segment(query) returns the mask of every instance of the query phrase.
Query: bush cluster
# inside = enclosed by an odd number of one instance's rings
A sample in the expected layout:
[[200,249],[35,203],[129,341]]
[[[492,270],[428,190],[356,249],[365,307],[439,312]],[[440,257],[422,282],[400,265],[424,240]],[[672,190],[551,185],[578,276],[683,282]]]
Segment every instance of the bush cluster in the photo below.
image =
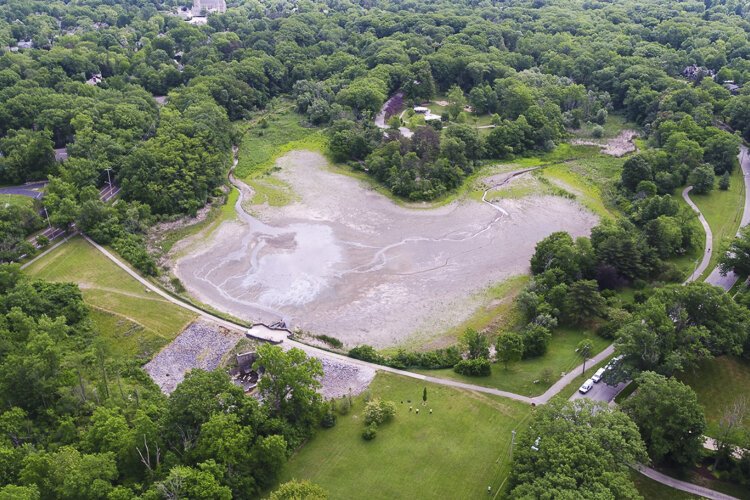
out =
[[475,359],[468,359],[459,361],[453,368],[456,373],[468,376],[489,376],[491,373],[491,368],[490,361],[485,358],[477,358]]

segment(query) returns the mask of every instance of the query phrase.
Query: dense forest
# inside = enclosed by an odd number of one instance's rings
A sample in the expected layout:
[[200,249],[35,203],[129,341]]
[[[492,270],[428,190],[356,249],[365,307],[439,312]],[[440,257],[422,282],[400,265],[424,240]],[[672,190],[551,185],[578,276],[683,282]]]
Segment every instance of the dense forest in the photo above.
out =
[[[539,244],[531,261],[532,279],[518,300],[526,317],[519,350],[526,357],[542,356],[556,324],[575,326],[593,317],[604,318],[600,334],[618,338],[628,375],[670,376],[718,354],[749,354],[747,309],[707,285],[671,286],[638,296],[634,307],[614,308],[611,290],[652,281],[673,282],[682,278],[669,261],[694,245],[693,227],[670,194],[691,183],[696,193],[707,192],[736,168],[741,139],[750,139],[750,8],[744,1],[457,0],[319,0],[229,0],[225,13],[210,13],[203,25],[179,17],[177,0],[10,0],[0,3],[0,186],[47,180],[44,197],[32,206],[0,205],[0,263],[13,262],[36,250],[27,239],[47,223],[65,229],[74,227],[115,250],[144,274],[159,274],[155,258],[146,250],[145,235],[154,223],[191,215],[225,194],[233,147],[239,144],[242,123],[280,98],[293,105],[306,126],[325,129],[329,158],[364,172],[403,200],[435,200],[458,188],[473,171],[490,161],[552,151],[584,124],[604,125],[614,112],[642,127],[645,148],[627,159],[610,201],[624,216],[616,221],[604,221],[585,239],[557,232]],[[255,498],[272,487],[285,460],[325,421],[326,408],[315,391],[321,364],[299,352],[264,348],[263,402],[248,398],[221,373],[194,372],[167,399],[135,362],[114,364],[99,341],[78,287],[30,280],[13,264],[2,264],[0,276],[0,498]],[[434,122],[411,118],[413,135],[402,134],[398,111],[443,95],[447,111]],[[461,363],[457,349],[418,355],[400,353],[388,362],[395,366],[447,367]],[[532,459],[512,480],[519,496],[539,494],[527,480],[534,466]],[[104,203],[97,194],[110,179],[122,188],[118,204]],[[592,417],[595,425],[621,426],[623,436],[634,433],[631,425],[607,416]],[[377,127],[373,121],[390,97],[400,92],[396,107],[386,109],[387,128]],[[491,131],[481,135],[466,117],[490,115]],[[383,362],[364,345],[353,356]],[[634,446],[626,452],[633,459],[644,457],[644,447]],[[543,433],[549,423],[545,412],[535,426]],[[481,363],[464,363],[465,369],[482,371]]]
[[[631,190],[656,188],[663,195],[698,175],[708,184],[708,164],[718,176],[733,168],[737,138],[713,126],[718,119],[749,135],[750,98],[741,88],[749,76],[746,6],[740,2],[509,2],[229,2],[225,13],[209,15],[205,24],[192,24],[176,15],[176,2],[38,2],[28,0],[4,2],[0,10],[0,135],[0,183],[11,184],[50,178],[46,203],[51,223],[63,228],[74,222],[101,242],[110,243],[147,274],[158,270],[143,248],[143,232],[153,221],[193,213],[222,191],[236,133],[231,123],[264,108],[273,97],[290,96],[311,125],[327,126],[331,158],[361,167],[400,197],[430,200],[451,191],[483,161],[553,148],[581,123],[605,123],[608,113],[619,112],[646,128],[654,148],[622,183]],[[372,119],[389,96],[399,91],[408,105],[445,94],[450,103],[443,120],[419,127],[411,138],[373,127]],[[1,213],[4,261],[29,252],[23,237],[41,226],[36,214],[6,207]],[[106,183],[111,171],[130,206],[112,210],[98,201],[89,187]],[[494,127],[486,136],[464,122],[464,108],[475,114],[491,114]],[[55,149],[67,148],[67,161],[55,162]],[[740,95],[732,96],[724,81],[735,82]]]

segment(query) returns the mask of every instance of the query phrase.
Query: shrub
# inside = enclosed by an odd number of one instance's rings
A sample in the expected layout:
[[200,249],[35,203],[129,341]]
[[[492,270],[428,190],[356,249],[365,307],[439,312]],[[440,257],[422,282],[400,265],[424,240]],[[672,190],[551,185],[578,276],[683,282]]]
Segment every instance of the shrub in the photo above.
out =
[[36,243],[41,247],[45,247],[49,245],[50,241],[48,237],[44,235],[40,235],[36,237]]
[[349,351],[348,355],[353,358],[369,362],[377,363],[382,364],[384,360],[383,359],[372,346],[366,345],[362,345],[353,348]]
[[156,263],[152,257],[148,254],[143,238],[130,233],[125,233],[124,235],[115,239],[112,243],[113,249],[138,270],[146,275],[153,276],[157,274],[157,268]]
[[525,328],[523,333],[524,353],[523,355],[524,359],[534,357],[540,356],[546,353],[547,347],[551,337],[551,333],[549,329],[537,324],[532,323]]
[[316,335],[313,337],[335,348],[340,349],[343,347],[343,343],[338,339],[327,335],[322,334],[320,335]]
[[454,367],[454,371],[457,373],[468,376],[489,376],[491,373],[491,366],[489,360],[485,358],[477,358],[475,359],[460,360]]
[[608,117],[608,112],[604,109],[599,109],[595,117],[595,121],[600,125],[604,125]]
[[344,396],[339,401],[337,407],[338,413],[343,416],[348,414],[350,412],[351,408],[351,403],[348,397]]
[[595,138],[602,138],[604,134],[604,130],[602,126],[600,125],[595,125],[592,129],[592,136]]
[[730,185],[730,176],[729,172],[725,172],[721,177],[719,183],[719,189],[725,191],[729,189]]
[[331,428],[335,426],[337,421],[337,417],[331,408],[329,411],[326,411],[321,420],[321,426],[325,428]]
[[552,381],[553,374],[552,370],[550,368],[546,368],[541,372],[540,379],[544,384],[548,384]]
[[376,399],[367,403],[364,412],[364,421],[366,425],[376,424],[377,425],[390,421],[395,416],[396,408],[393,402]]
[[375,424],[371,424],[366,427],[362,433],[362,438],[367,441],[373,440],[376,437],[377,433],[377,425]]

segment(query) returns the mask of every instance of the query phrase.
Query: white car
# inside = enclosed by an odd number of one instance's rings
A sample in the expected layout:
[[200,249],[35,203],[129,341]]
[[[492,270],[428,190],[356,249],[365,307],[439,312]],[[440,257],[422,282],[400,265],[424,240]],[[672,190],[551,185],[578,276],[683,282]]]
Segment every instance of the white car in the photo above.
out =
[[606,370],[607,369],[603,367],[599,369],[598,369],[592,377],[591,380],[595,383],[596,383],[600,382]]
[[595,382],[591,379],[587,379],[582,385],[579,389],[579,393],[585,394],[590,391],[593,387]]

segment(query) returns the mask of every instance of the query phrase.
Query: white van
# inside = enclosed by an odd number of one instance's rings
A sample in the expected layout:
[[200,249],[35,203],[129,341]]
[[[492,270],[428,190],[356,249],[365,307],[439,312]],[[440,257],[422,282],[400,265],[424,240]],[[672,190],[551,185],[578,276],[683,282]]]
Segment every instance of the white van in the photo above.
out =
[[591,379],[587,379],[579,389],[579,393],[585,394],[590,391],[593,387],[595,382]]
[[603,367],[599,369],[598,369],[591,379],[594,383],[596,383],[600,382],[606,370],[607,369]]

